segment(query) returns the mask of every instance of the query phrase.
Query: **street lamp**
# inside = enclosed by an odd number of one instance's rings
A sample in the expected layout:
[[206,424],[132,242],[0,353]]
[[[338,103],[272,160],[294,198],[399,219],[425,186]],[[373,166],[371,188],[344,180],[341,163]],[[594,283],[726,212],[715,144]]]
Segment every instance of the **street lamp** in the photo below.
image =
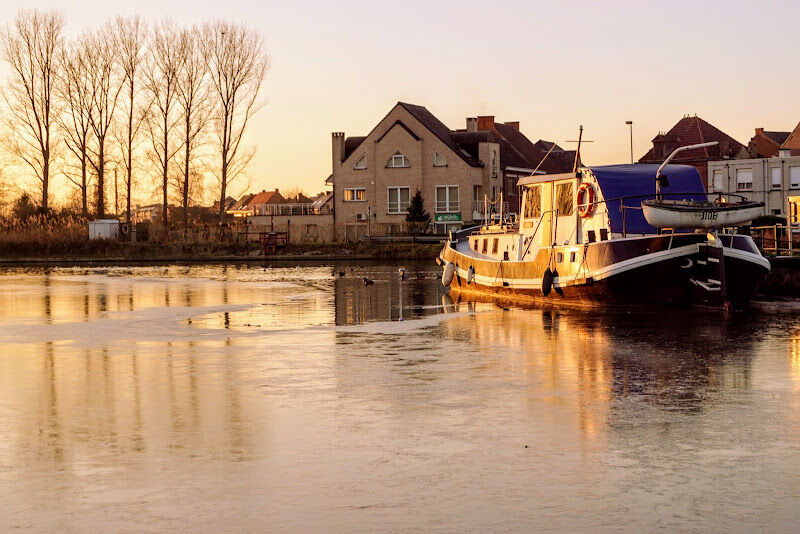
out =
[[635,163],[634,162],[633,155],[633,142],[632,129],[633,121],[629,120],[624,123],[629,126],[630,132],[630,152],[631,164]]

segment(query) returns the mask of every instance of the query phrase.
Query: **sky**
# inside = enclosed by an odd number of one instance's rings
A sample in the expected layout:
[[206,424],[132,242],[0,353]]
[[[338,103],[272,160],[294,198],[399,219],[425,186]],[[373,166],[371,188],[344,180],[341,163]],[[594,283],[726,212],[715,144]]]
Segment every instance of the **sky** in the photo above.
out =
[[633,150],[637,159],[649,149],[651,139],[687,114],[700,116],[746,145],[756,127],[789,131],[800,121],[800,70],[795,65],[799,44],[795,37],[800,3],[784,1],[622,1],[588,2],[566,1],[445,2],[409,0],[399,3],[352,0],[305,2],[228,0],[224,2],[141,0],[127,9],[114,2],[11,0],[0,4],[0,20],[11,20],[19,8],[60,9],[66,17],[68,34],[97,26],[111,16],[138,13],[151,20],[168,17],[186,25],[219,17],[244,21],[262,33],[272,64],[262,89],[266,105],[252,121],[246,140],[258,150],[250,172],[251,190],[300,187],[309,195],[323,190],[324,180],[331,172],[331,131],[365,136],[398,100],[423,105],[452,129],[464,127],[466,116],[494,115],[498,121],[520,121],[522,130],[531,140],[546,139],[561,144],[576,137],[579,124],[585,128],[582,158],[586,164],[626,163],[631,159],[627,120],[633,120]]

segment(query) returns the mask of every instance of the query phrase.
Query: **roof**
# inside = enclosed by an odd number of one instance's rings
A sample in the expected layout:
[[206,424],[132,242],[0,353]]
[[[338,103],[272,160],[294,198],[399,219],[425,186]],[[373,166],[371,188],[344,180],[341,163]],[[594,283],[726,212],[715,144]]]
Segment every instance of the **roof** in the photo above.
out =
[[360,145],[366,137],[364,136],[357,136],[355,137],[349,137],[345,139],[345,152],[343,161],[347,159]]
[[423,106],[415,105],[402,102],[397,103],[407,111],[426,128],[430,131],[443,143],[471,166],[476,167],[483,167],[482,163],[477,158],[462,150],[450,135],[454,133],[429,111]]
[[[573,169],[575,151],[565,151],[555,143],[541,140],[533,143],[521,132],[516,128],[496,121],[492,127],[501,149],[500,160],[504,167],[513,167],[537,169],[548,174],[568,172]],[[554,149],[547,155],[551,148]]]
[[796,150],[800,150],[800,122],[791,133],[787,137],[783,143],[780,148],[783,149]]
[[784,143],[790,134],[791,132],[767,131],[763,131],[763,134],[775,142],[780,145]]
[[[703,161],[735,158],[746,153],[746,148],[739,142],[706,121],[696,116],[687,116],[681,119],[666,133],[659,133],[653,140],[654,146],[638,162],[643,163],[652,163],[661,162],[673,151],[678,147],[708,142],[717,141],[720,145],[680,152],[672,161]],[[656,150],[656,144],[663,144],[663,153]]]
[[254,195],[247,204],[247,206],[263,205],[268,204],[281,204],[286,202],[286,199],[276,190],[271,191],[263,191]]
[[[646,199],[655,197],[655,177],[659,164],[627,164],[589,167],[597,182],[606,203],[611,232],[621,233],[623,229],[623,214],[620,204],[624,203],[625,209],[625,230],[630,233],[639,234],[657,233],[656,229],[647,223],[641,209],[641,202]],[[695,167],[687,165],[667,165],[661,173],[667,177],[670,186],[661,188],[662,193],[669,194],[668,198],[672,200],[681,199],[703,201],[708,200],[699,172]]]
[[237,201],[230,205],[227,209],[232,210],[241,210],[245,208],[249,203],[251,199],[256,195],[253,194],[246,194]]

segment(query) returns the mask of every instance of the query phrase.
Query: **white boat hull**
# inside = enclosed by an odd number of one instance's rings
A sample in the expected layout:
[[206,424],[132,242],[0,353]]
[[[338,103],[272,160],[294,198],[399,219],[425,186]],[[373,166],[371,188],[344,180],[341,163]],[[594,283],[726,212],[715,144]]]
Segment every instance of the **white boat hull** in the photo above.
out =
[[708,229],[738,226],[748,222],[761,215],[763,210],[763,205],[748,205],[741,208],[734,208],[728,207],[724,209],[713,207],[701,206],[690,209],[675,209],[671,207],[654,206],[643,203],[642,208],[644,216],[649,224],[657,228],[688,228]]

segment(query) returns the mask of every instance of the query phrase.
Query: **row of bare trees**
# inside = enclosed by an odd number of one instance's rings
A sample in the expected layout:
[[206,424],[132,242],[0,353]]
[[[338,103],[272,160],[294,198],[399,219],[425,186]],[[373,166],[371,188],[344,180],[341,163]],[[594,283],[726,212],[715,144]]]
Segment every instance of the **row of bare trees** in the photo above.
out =
[[219,218],[223,220],[225,200],[231,182],[245,171],[255,152],[242,144],[249,120],[261,107],[260,92],[269,64],[261,35],[243,24],[220,20],[183,28],[169,20],[150,24],[139,16],[117,17],[70,40],[64,36],[64,16],[58,12],[21,11],[13,22],[6,25],[0,40],[0,53],[11,69],[2,91],[8,126],[15,135],[3,136],[10,153],[35,176],[41,207],[47,210],[52,178],[61,174],[80,194],[81,209],[85,215],[93,209],[99,218],[105,216],[110,169],[122,169],[126,219],[131,219],[131,201],[146,184],[145,177],[155,181],[163,209],[163,221],[167,224],[169,198],[178,197],[183,208],[183,224],[188,225],[188,207],[202,198],[209,178],[220,201]]

